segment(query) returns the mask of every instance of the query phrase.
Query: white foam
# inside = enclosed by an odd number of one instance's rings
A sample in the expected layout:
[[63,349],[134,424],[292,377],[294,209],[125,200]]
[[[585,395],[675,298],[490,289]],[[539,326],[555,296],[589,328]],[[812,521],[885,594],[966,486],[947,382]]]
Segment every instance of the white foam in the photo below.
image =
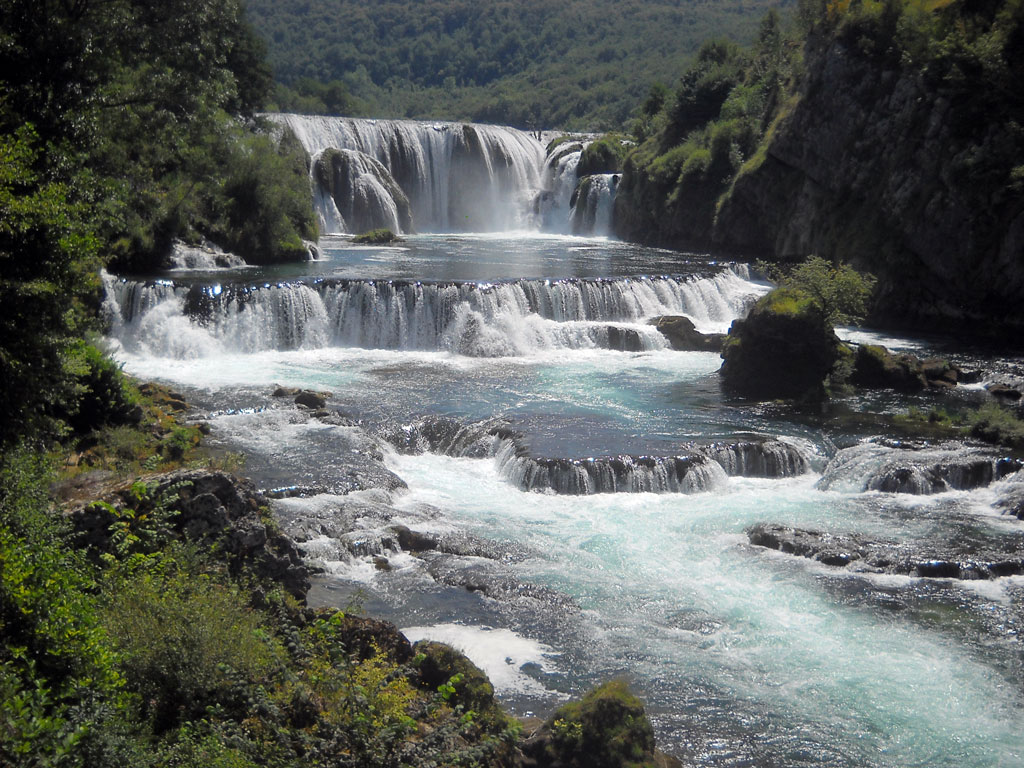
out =
[[547,645],[520,635],[510,630],[483,626],[468,626],[456,624],[437,624],[439,625],[406,627],[401,630],[410,641],[429,640],[445,643],[462,652],[486,674],[498,695],[522,694],[534,696],[541,695],[561,695],[547,689],[541,682],[523,672],[524,665],[534,665],[545,673],[553,672],[553,661],[559,654]]

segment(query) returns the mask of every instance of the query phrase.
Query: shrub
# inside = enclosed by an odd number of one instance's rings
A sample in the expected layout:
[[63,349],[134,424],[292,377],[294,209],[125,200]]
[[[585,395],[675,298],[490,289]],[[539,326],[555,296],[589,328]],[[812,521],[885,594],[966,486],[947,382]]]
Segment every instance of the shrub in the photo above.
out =
[[186,559],[175,557],[171,574],[138,572],[125,579],[106,595],[105,623],[123,656],[122,666],[129,688],[141,696],[144,716],[151,718],[157,732],[167,731],[216,703],[230,705],[235,696],[235,682],[239,677],[254,686],[267,679],[280,665],[284,653],[264,626],[263,616],[246,607],[247,599],[238,588],[196,568],[185,568]]
[[367,231],[353,238],[353,242],[359,244],[364,244],[381,245],[393,243],[399,240],[398,236],[389,229],[384,228]]
[[1024,422],[1012,411],[996,403],[987,403],[971,414],[966,419],[968,430],[971,436],[988,442],[1019,449],[1024,448]]
[[581,178],[587,175],[621,172],[627,148],[622,136],[617,134],[608,134],[590,143],[583,149],[577,169],[577,176]]
[[6,455],[0,467],[0,638],[0,764],[18,766],[54,764],[83,765],[83,751],[108,718],[123,708],[122,679],[116,667],[114,649],[98,620],[92,569],[83,557],[63,546],[68,532],[48,514],[46,465],[36,457],[20,451]]
[[848,265],[833,265],[821,257],[811,256],[804,262],[787,270],[774,265],[759,263],[757,268],[782,287],[796,289],[808,295],[817,305],[830,325],[856,323],[866,315],[876,279],[873,275],[858,272]]

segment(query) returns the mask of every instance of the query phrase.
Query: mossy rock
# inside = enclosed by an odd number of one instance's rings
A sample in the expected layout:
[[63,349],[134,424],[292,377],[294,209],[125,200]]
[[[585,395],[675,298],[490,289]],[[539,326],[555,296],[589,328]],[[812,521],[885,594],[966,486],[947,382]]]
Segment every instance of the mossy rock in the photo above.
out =
[[674,761],[656,753],[653,729],[640,700],[630,692],[623,680],[612,680],[587,693],[581,700],[561,706],[521,748],[529,764],[554,768],[616,768],[669,765]]
[[610,134],[590,143],[583,149],[577,169],[577,178],[594,174],[617,173],[622,171],[624,161],[628,148],[619,135]]
[[432,691],[441,691],[443,686],[450,686],[454,691],[448,691],[446,701],[452,707],[460,706],[466,711],[474,712],[478,722],[486,728],[496,725],[506,726],[508,718],[495,700],[493,687],[484,672],[462,653],[448,645],[439,642],[423,640],[413,645],[414,662],[419,671],[421,686]]
[[392,244],[401,240],[392,230],[385,228],[372,230],[353,237],[353,242],[359,244],[381,245]]
[[814,300],[803,291],[781,287],[769,293],[757,302],[746,319],[734,321],[722,348],[723,365],[720,371],[723,384],[729,391],[753,399],[819,399],[825,396],[824,382],[840,358],[840,343]]
[[893,354],[882,345],[859,345],[856,356],[851,380],[856,386],[864,388],[890,388],[898,391],[911,393],[923,390],[926,386],[926,380],[922,371],[921,362],[916,357],[906,354]]

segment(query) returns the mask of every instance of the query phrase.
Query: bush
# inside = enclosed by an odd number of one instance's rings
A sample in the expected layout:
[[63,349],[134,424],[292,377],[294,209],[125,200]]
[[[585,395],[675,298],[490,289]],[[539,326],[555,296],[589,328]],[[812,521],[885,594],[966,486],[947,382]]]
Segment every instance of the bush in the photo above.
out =
[[871,274],[858,272],[848,265],[833,265],[821,257],[811,256],[804,262],[787,270],[778,266],[759,263],[757,268],[782,287],[795,289],[808,295],[817,305],[829,325],[858,323],[867,313],[876,280]]
[[384,228],[367,231],[353,238],[353,242],[359,244],[383,245],[393,243],[401,240],[396,234],[389,229]]
[[98,621],[93,571],[84,558],[64,546],[68,531],[48,514],[48,472],[41,460],[21,450],[4,456],[0,472],[0,638],[0,765],[85,765],[84,752],[111,716],[124,708],[123,682],[116,665],[115,649]]
[[199,569],[186,567],[187,560],[177,556],[171,565],[179,570],[172,574],[135,572],[106,595],[105,623],[123,656],[122,668],[129,688],[141,696],[144,717],[151,718],[156,732],[164,732],[204,712],[211,705],[231,706],[237,700],[236,679],[246,680],[246,685],[257,685],[268,680],[282,662],[283,651],[265,627],[262,616],[247,607],[247,598],[238,588]]
[[969,434],[973,437],[992,443],[1018,449],[1024,449],[1024,422],[1012,411],[995,403],[987,403],[967,417],[967,425]]
[[653,766],[655,745],[653,729],[640,700],[630,692],[624,680],[613,680],[587,693],[581,701],[572,702],[559,708],[543,726],[544,737],[536,743],[533,750],[540,763],[575,768],[622,768],[626,766]]
[[620,172],[623,167],[623,162],[628,148],[620,134],[608,134],[590,143],[583,149],[577,169],[577,177],[581,178],[588,175]]

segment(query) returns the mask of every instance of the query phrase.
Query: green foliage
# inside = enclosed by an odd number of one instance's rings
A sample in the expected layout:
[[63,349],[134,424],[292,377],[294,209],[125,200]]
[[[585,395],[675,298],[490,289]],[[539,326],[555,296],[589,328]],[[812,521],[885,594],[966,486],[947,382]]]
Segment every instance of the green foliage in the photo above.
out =
[[265,263],[286,260],[304,260],[307,256],[302,239],[317,239],[317,226],[310,202],[310,191],[304,153],[298,152],[285,141],[277,143],[266,136],[257,135],[247,138],[225,170],[226,174],[222,193],[226,209],[224,218],[215,225],[211,234],[227,247],[254,263]]
[[592,766],[596,768],[619,768],[623,766],[653,765],[654,742],[653,729],[646,715],[641,701],[630,692],[623,680],[613,680],[587,693],[581,701],[572,702],[559,708],[547,723],[552,735],[550,753],[564,766]]
[[[279,108],[372,115],[460,119],[511,124],[525,128],[618,129],[629,118],[637,94],[653,81],[670,82],[705,37],[718,33],[749,41],[756,35],[757,15],[771,4],[765,0],[750,3],[682,4],[668,0],[501,0],[482,4],[465,0],[383,0],[370,6],[355,0],[313,5],[299,0],[249,0],[249,11],[254,24],[266,40],[277,79],[309,100],[275,99]],[[330,104],[306,83],[311,79],[343,83],[353,101]]]
[[48,514],[47,470],[40,460],[23,451],[6,453],[0,471],[0,638],[0,763],[13,766],[46,765],[84,765],[84,752],[109,715],[109,710],[124,706],[122,679],[117,667],[117,657],[98,618],[92,573],[84,558],[62,545],[67,532]]
[[382,228],[369,231],[353,237],[353,243],[362,244],[380,245],[393,243],[399,240],[398,236],[388,228]]
[[75,382],[65,363],[72,354],[76,338],[89,324],[86,306],[90,292],[98,286],[99,243],[90,224],[86,206],[76,200],[75,183],[54,182],[35,169],[46,160],[30,127],[20,127],[12,134],[0,135],[0,307],[0,395],[5,403],[4,415],[0,420],[0,448],[10,447],[25,434],[52,433],[58,431],[52,405],[73,401]]
[[995,403],[987,403],[969,414],[965,420],[968,433],[973,437],[992,443],[1016,449],[1024,449],[1024,421],[1013,411]]
[[351,95],[348,86],[338,78],[325,83],[308,77],[302,77],[290,86],[276,82],[273,93],[273,100],[269,107],[274,111],[310,114],[346,115],[361,114],[366,111],[366,107],[362,102]]
[[210,705],[238,706],[236,676],[245,679],[251,685],[267,681],[282,662],[282,649],[267,629],[263,616],[246,607],[247,599],[237,588],[200,570],[180,556],[174,558],[175,570],[167,572],[134,571],[106,594],[105,624],[123,656],[122,667],[129,689],[140,695],[143,717],[150,718],[159,733],[202,714]]
[[[692,65],[683,74],[673,96],[662,99],[660,91],[653,91],[631,126],[639,148],[629,156],[619,193],[639,218],[630,224],[628,234],[642,238],[655,232],[672,244],[711,245],[711,231],[720,201],[742,168],[759,153],[765,133],[787,101],[783,97],[792,86],[798,69],[799,47],[785,36],[777,11],[763,17],[756,41],[746,50],[726,39],[711,39],[702,44]],[[648,114],[660,100],[663,106],[657,115]]]
[[858,323],[866,315],[876,280],[872,275],[858,272],[849,265],[834,265],[817,256],[811,256],[803,262],[788,269],[759,262],[758,268],[771,279],[783,287],[799,290],[811,297],[830,325]]
[[620,134],[608,134],[590,143],[583,149],[577,168],[577,176],[581,177],[592,174],[615,173],[621,171],[624,159],[628,149],[625,137]]

